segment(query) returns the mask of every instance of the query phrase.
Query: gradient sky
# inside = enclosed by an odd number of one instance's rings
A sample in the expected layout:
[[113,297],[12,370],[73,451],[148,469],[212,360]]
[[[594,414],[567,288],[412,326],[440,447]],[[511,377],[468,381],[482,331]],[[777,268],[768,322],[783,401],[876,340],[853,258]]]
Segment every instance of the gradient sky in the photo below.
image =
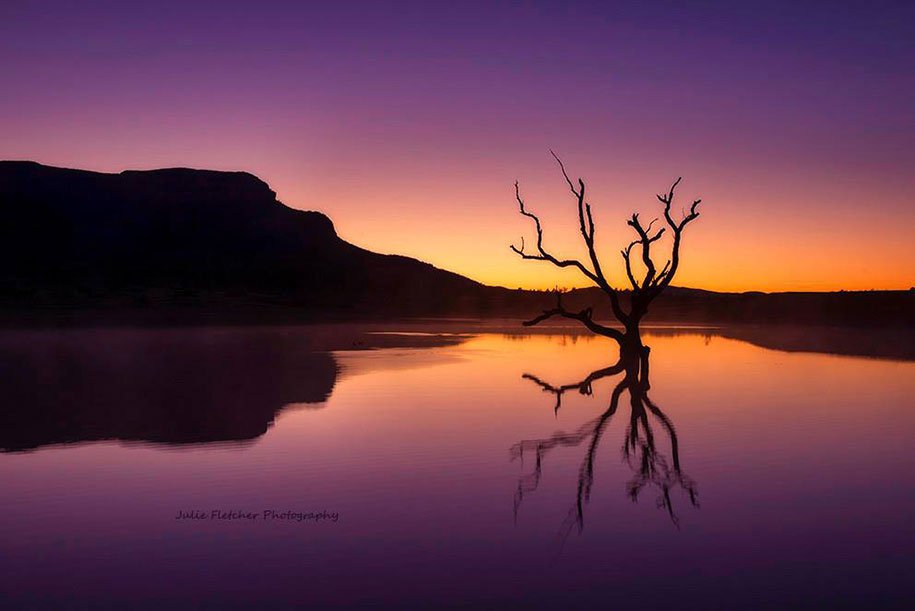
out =
[[286,205],[328,213],[343,238],[378,252],[408,254],[487,283],[535,288],[584,285],[574,273],[554,270],[548,264],[520,261],[507,247],[532,229],[516,211],[511,184],[518,178],[530,207],[544,218],[547,245],[559,254],[584,256],[576,237],[575,207],[548,152],[553,147],[572,173],[588,181],[605,265],[622,286],[619,249],[631,239],[624,218],[638,209],[647,220],[660,212],[654,196],[682,174],[682,202],[703,196],[703,216],[689,228],[677,284],[720,290],[801,290],[907,288],[915,284],[915,2],[475,3],[133,2],[3,2],[0,6],[0,157],[105,171],[176,166],[250,171],[267,181]]

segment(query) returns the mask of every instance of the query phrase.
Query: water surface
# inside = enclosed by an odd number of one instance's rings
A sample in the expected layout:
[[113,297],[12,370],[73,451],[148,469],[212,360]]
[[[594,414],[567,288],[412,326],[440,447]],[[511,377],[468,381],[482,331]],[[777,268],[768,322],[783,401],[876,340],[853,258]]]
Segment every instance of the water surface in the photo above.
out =
[[[915,363],[905,360],[828,354],[828,341],[775,349],[777,332],[750,335],[711,329],[655,328],[645,340],[652,346],[649,398],[657,413],[647,410],[631,444],[635,404],[624,388],[614,414],[606,415],[621,376],[599,378],[582,392],[574,384],[614,362],[613,344],[557,328],[533,335],[503,332],[498,326],[424,325],[252,329],[21,331],[0,337],[0,390],[5,398],[0,419],[0,504],[0,602],[4,608],[137,608],[194,607],[319,608],[381,606],[404,608],[577,608],[618,605],[634,608],[906,608],[911,602],[909,580],[915,565],[915,412]],[[213,510],[257,516],[215,520]],[[208,519],[175,519],[179,511],[199,511]]]

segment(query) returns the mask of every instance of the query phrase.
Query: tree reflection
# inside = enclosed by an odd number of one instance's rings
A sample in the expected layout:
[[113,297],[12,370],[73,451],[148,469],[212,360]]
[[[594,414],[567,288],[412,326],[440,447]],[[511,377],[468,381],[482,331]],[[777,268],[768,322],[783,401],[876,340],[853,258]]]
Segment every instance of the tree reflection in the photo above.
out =
[[[513,461],[534,454],[534,469],[520,478],[514,500],[515,518],[525,496],[535,491],[540,483],[546,455],[557,447],[576,447],[586,444],[586,451],[579,469],[576,499],[563,525],[564,537],[575,527],[580,533],[584,527],[584,509],[590,499],[594,478],[595,457],[605,430],[619,409],[624,393],[628,393],[630,409],[621,451],[623,461],[631,468],[633,475],[626,485],[627,496],[634,502],[648,489],[657,491],[657,506],[665,511],[675,525],[680,525],[671,494],[678,488],[685,492],[692,506],[698,507],[697,484],[682,471],[679,455],[679,440],[673,421],[649,398],[649,351],[646,347],[639,358],[622,359],[615,365],[592,372],[580,382],[558,386],[552,385],[531,374],[524,374],[524,378],[530,380],[555,397],[554,412],[559,413],[565,392],[574,391],[587,396],[593,395],[593,383],[601,379],[621,374],[622,378],[611,391],[608,408],[596,418],[587,422],[572,433],[558,432],[549,437],[518,442],[509,450]],[[669,457],[658,448],[655,426],[659,425],[669,442]]]

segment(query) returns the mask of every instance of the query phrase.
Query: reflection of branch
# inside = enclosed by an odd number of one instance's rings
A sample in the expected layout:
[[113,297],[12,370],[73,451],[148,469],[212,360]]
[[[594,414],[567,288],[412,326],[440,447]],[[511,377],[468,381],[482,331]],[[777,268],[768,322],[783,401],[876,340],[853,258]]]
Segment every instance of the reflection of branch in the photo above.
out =
[[556,398],[556,403],[554,407],[554,413],[557,413],[561,406],[561,400],[564,393],[569,390],[577,390],[583,395],[593,395],[592,383],[600,379],[617,374],[624,369],[624,365],[621,360],[616,365],[595,371],[590,374],[583,380],[579,382],[555,387],[545,382],[532,374],[527,373],[523,374],[522,378],[531,380],[542,388],[544,392],[549,392],[555,394]]
[[524,440],[515,444],[510,450],[511,460],[519,459],[523,461],[526,453],[534,452],[535,457],[533,471],[527,475],[523,475],[519,480],[514,499],[514,509],[515,519],[525,494],[533,492],[537,489],[542,475],[542,462],[545,455],[551,450],[557,447],[576,447],[585,439],[594,434],[594,426],[596,421],[589,421],[583,425],[574,433],[565,433],[559,432],[548,438],[536,440]]
[[[659,490],[657,506],[665,510],[674,524],[679,526],[679,519],[674,511],[670,491],[677,487],[682,488],[687,494],[693,506],[698,506],[696,483],[682,472],[680,467],[678,438],[672,422],[648,397],[646,393],[633,395],[633,413],[623,450],[624,458],[634,472],[634,476],[627,484],[627,494],[635,503],[643,489],[652,485]],[[648,417],[649,412],[661,422],[670,440],[672,465],[669,465],[665,456],[656,449],[654,436]]]
[[[603,432],[618,409],[620,399],[624,391],[629,391],[631,411],[623,445],[623,458],[633,471],[635,476],[627,483],[627,495],[635,502],[646,487],[655,487],[659,490],[658,507],[664,509],[674,524],[679,526],[679,520],[673,508],[670,491],[678,487],[684,490],[693,506],[698,506],[697,489],[695,482],[680,470],[679,441],[672,421],[648,396],[648,360],[646,351],[643,359],[635,359],[593,372],[579,383],[553,386],[530,374],[522,376],[539,385],[543,390],[556,395],[555,413],[559,411],[563,394],[570,390],[578,390],[581,394],[591,395],[593,381],[624,371],[626,375],[613,389],[607,409],[598,417],[584,424],[574,433],[559,432],[547,438],[521,441],[510,448],[511,459],[524,458],[525,453],[533,452],[536,456],[533,471],[519,479],[514,502],[515,518],[525,495],[536,490],[542,477],[543,460],[548,452],[557,447],[576,447],[590,439],[579,471],[576,499],[563,526],[564,537],[575,527],[581,532],[584,525],[584,507],[589,502],[594,478],[595,457]],[[660,422],[670,441],[672,464],[656,449],[655,438],[649,415]]]
[[[536,490],[542,474],[542,461],[547,452],[556,447],[576,447],[586,439],[591,438],[585,458],[579,469],[579,484],[575,503],[569,514],[571,521],[564,530],[570,530],[572,526],[577,525],[580,532],[583,528],[583,508],[589,499],[593,480],[594,458],[603,430],[617,410],[619,399],[624,387],[625,380],[617,385],[611,396],[610,405],[601,416],[584,424],[574,433],[570,434],[559,432],[546,439],[520,441],[509,450],[512,460],[519,458],[523,459],[525,451],[533,451],[535,455],[534,470],[529,474],[520,478],[514,501],[514,509],[515,517],[525,494]],[[583,394],[591,395],[593,381],[621,372],[625,367],[625,363],[621,361],[615,365],[594,371],[580,382],[556,387],[548,384],[530,374],[524,374],[524,378],[532,380],[543,388],[544,392],[556,393],[557,401],[554,412],[558,412],[561,402],[562,394],[568,390],[577,389]]]
[[625,379],[615,387],[612,393],[609,407],[594,423],[591,442],[588,447],[586,455],[579,470],[579,479],[575,505],[575,523],[578,527],[579,533],[584,529],[584,506],[590,499],[590,495],[593,483],[594,463],[595,454],[601,437],[606,426],[618,409],[619,399],[624,387]]

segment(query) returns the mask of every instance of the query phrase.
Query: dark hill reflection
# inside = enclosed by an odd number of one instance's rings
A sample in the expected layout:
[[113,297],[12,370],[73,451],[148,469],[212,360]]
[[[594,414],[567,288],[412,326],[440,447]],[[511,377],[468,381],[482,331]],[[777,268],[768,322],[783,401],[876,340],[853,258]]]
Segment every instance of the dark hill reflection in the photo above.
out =
[[331,350],[382,347],[440,346],[461,341],[462,337],[445,335],[368,335],[355,328],[315,328],[282,329],[95,330],[6,333],[0,339],[0,395],[5,401],[0,413],[0,451],[22,451],[50,445],[112,440],[173,444],[252,441],[266,432],[285,405],[320,408],[330,395],[340,372]]
[[[518,333],[518,324],[493,321],[439,320],[423,322],[323,325],[283,327],[21,330],[0,333],[0,451],[23,451],[51,445],[110,440],[180,445],[254,440],[265,433],[285,406],[320,407],[328,398],[342,373],[332,351],[377,348],[432,348],[458,343],[475,333]],[[716,337],[728,337],[779,350],[821,352],[907,360],[915,358],[910,330],[874,330],[809,327],[746,327],[710,328],[651,328],[646,334],[658,336],[703,334],[711,342]],[[649,419],[658,417],[641,386],[624,376],[622,390],[637,398],[632,407]],[[403,359],[389,359],[379,354],[379,358],[361,360],[361,366],[389,368],[409,364]],[[578,336],[563,328],[546,328],[539,333],[566,333],[574,342]],[[557,401],[563,388],[590,391],[590,382],[557,389]],[[557,445],[570,445],[571,439],[555,440]],[[527,334],[507,336],[523,341]]]
[[[575,498],[562,530],[563,539],[575,527],[580,534],[584,527],[584,509],[590,498],[594,480],[595,458],[605,430],[619,410],[624,394],[628,394],[629,411],[623,417],[628,418],[621,451],[623,459],[632,470],[633,475],[626,485],[627,496],[635,503],[643,492],[653,489],[657,506],[665,511],[675,525],[679,524],[672,495],[680,489],[693,507],[698,507],[697,485],[683,470],[680,463],[678,435],[671,419],[649,397],[649,351],[646,347],[643,357],[621,360],[612,366],[594,371],[579,382],[554,386],[531,374],[522,376],[540,386],[545,392],[555,395],[554,413],[561,409],[563,395],[570,391],[593,396],[593,384],[601,379],[618,375],[623,376],[610,393],[608,406],[599,416],[583,424],[573,433],[557,432],[547,438],[520,441],[510,449],[512,459],[522,459],[533,453],[533,471],[520,478],[514,500],[515,518],[525,496],[536,490],[542,477],[545,456],[556,448],[586,446],[579,469]],[[660,436],[669,449],[669,455],[662,450]],[[658,436],[657,427],[664,433]]]

